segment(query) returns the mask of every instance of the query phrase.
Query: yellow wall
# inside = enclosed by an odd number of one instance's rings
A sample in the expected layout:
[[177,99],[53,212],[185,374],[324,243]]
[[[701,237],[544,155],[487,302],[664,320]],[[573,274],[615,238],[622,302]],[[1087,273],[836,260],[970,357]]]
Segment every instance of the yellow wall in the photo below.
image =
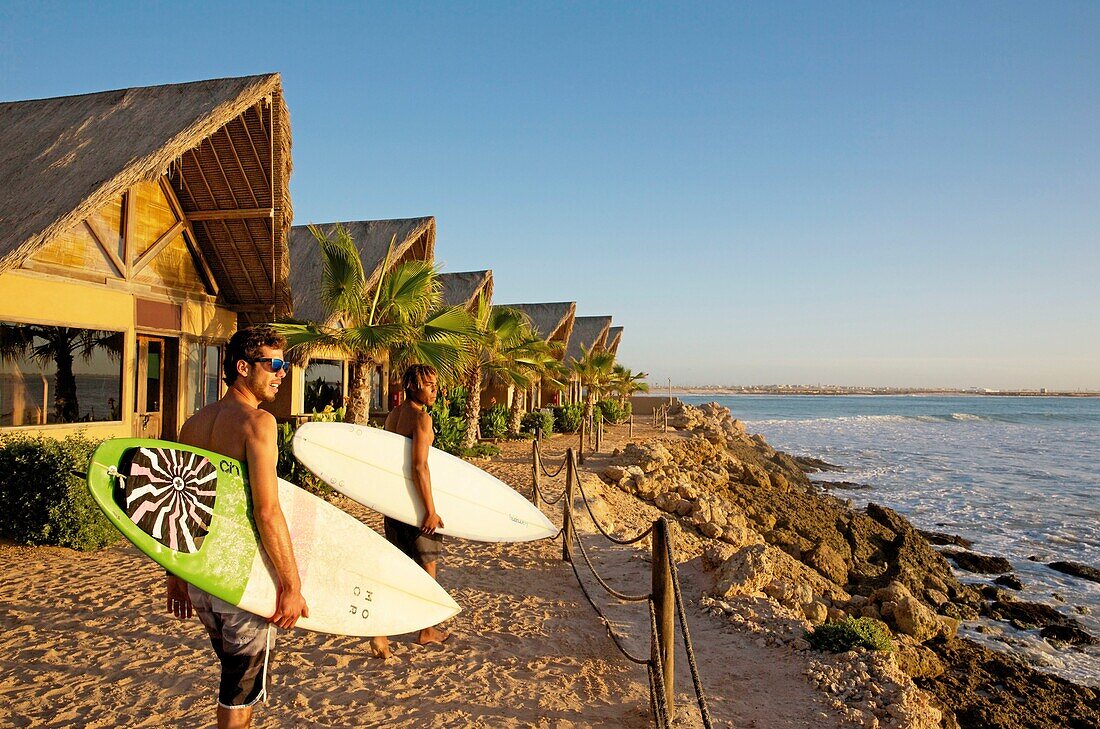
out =
[[90,285],[28,276],[15,271],[0,275],[0,320],[27,323],[51,324],[100,329],[124,330],[126,334],[125,351],[132,354],[124,363],[122,410],[126,415],[122,422],[84,423],[4,428],[3,431],[33,431],[59,438],[81,431],[94,438],[128,437],[131,433],[130,414],[133,409],[133,396],[134,365],[132,356],[135,346],[133,297],[129,294]]
[[[137,255],[176,222],[159,184],[143,182],[132,188],[134,218],[128,240],[120,222],[121,198],[111,201],[89,218],[46,244],[20,269],[0,275],[0,320],[125,331],[125,344],[122,383],[121,422],[64,424],[8,427],[2,429],[39,432],[60,438],[80,430],[94,438],[129,437],[132,433],[137,346],[136,339],[136,298],[172,303],[180,307],[180,331],[148,331],[165,336],[179,338],[178,368],[175,374],[179,396],[175,402],[165,401],[162,409],[166,414],[174,408],[177,428],[185,420],[189,385],[186,368],[189,348],[207,343],[224,344],[237,328],[237,313],[217,306],[212,297],[205,295],[182,238],[163,249],[144,271],[129,279],[105,258],[90,230],[94,226],[101,240],[119,236],[118,259],[126,260],[125,246],[132,246],[131,259]],[[150,271],[161,271],[154,280],[146,280]],[[87,261],[99,261],[92,267]]]

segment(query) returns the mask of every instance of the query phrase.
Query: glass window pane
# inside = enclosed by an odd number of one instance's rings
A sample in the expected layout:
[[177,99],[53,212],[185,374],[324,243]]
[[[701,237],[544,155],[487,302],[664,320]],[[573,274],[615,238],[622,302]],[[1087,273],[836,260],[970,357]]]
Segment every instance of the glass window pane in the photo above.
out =
[[203,405],[203,364],[204,347],[197,343],[189,343],[187,350],[186,375],[187,389],[186,414],[189,417]]
[[154,340],[149,340],[148,347],[146,381],[147,381],[146,402],[147,408],[145,412],[160,412],[161,391],[160,372],[162,342]]
[[205,356],[205,399],[204,404],[210,404],[218,400],[220,392],[221,376],[221,347],[217,346],[207,346]]
[[305,370],[304,377],[305,386],[304,403],[304,411],[307,413],[324,411],[326,407],[336,410],[343,406],[343,369],[342,362],[330,360],[312,360]]
[[122,332],[54,326],[0,322],[0,427],[76,422],[118,421],[121,417],[120,411],[124,336]]

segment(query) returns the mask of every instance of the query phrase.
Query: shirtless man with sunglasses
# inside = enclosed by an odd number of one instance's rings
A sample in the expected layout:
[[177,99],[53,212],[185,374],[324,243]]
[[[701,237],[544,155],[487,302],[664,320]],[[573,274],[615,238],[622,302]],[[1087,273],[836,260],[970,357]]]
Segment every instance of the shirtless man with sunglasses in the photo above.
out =
[[276,571],[278,590],[275,613],[269,617],[257,616],[230,605],[169,574],[167,581],[167,610],[179,618],[190,618],[193,609],[198,613],[222,666],[218,697],[217,720],[218,729],[235,729],[251,726],[253,704],[266,697],[267,669],[276,626],[287,629],[309,614],[284,514],[278,499],[276,421],[271,414],[259,408],[261,403],[273,401],[290,367],[283,357],[285,339],[271,328],[262,326],[236,331],[226,347],[223,375],[229,391],[217,402],[198,410],[182,427],[178,441],[247,462],[254,520],[264,549]]

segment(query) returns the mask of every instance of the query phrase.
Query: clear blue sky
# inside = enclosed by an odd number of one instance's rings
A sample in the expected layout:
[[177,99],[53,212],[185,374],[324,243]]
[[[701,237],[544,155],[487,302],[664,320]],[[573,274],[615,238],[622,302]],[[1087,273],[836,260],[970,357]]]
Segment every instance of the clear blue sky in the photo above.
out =
[[438,219],[437,257],[447,270],[494,269],[498,302],[576,300],[580,315],[610,314],[626,328],[619,359],[663,383],[795,383],[1100,388],[1100,3],[960,3],[472,4],[190,3],[16,3],[0,0],[0,100],[14,100],[272,71],[282,73],[294,131],[292,191],[297,223],[431,215]]

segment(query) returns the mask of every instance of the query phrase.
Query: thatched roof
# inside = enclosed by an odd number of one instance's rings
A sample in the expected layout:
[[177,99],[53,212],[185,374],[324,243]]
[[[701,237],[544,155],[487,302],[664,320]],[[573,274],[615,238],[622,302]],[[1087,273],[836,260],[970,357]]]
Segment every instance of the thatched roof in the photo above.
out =
[[619,346],[624,328],[620,326],[617,327],[610,327],[608,333],[605,345],[604,346],[607,351],[615,355]]
[[484,293],[491,303],[493,288],[493,277],[491,269],[481,271],[449,273],[442,273],[437,277],[442,285],[443,304],[449,306],[460,306],[469,308],[475,304],[480,294]]
[[582,355],[581,348],[582,344],[587,350],[604,346],[612,320],[611,316],[591,316],[587,317],[577,317],[568,344],[566,355],[566,363],[571,359],[580,359]]
[[[392,239],[397,236],[390,259],[390,267],[403,259],[433,260],[436,229],[435,217],[429,216],[407,219],[338,222],[316,224],[325,235],[330,235],[337,225],[344,226],[355,243],[371,288],[380,280],[387,251]],[[288,239],[291,266],[290,285],[293,302],[293,316],[298,319],[322,321],[325,315],[319,296],[323,262],[318,244],[307,226],[298,224],[292,228]]]
[[292,218],[288,184],[291,167],[289,119],[278,74],[266,74],[0,104],[0,273],[18,267],[48,241],[75,225],[140,181],[154,181],[167,173],[198,244],[211,267],[225,305],[261,320],[289,306],[285,237]]
[[554,341],[567,342],[571,333],[575,316],[576,302],[556,302],[554,303],[517,304],[510,304],[502,305],[518,310],[528,317],[538,334],[547,341]]

